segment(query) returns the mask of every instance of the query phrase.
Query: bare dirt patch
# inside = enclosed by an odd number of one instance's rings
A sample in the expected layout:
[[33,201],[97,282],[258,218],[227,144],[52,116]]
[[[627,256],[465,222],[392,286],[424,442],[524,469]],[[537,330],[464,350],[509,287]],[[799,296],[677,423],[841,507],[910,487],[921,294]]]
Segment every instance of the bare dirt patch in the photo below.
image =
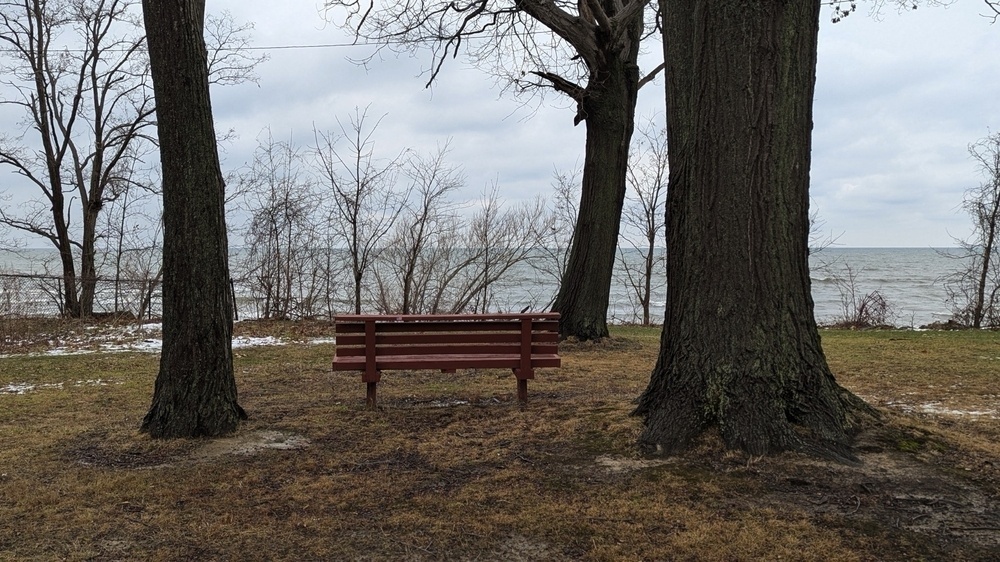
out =
[[195,461],[205,460],[228,455],[243,456],[254,455],[269,450],[291,450],[304,449],[310,445],[309,440],[302,436],[287,432],[274,430],[258,430],[254,431],[242,432],[235,436],[212,440],[206,442],[190,453],[190,458]]
[[819,460],[795,454],[753,459],[722,451],[717,438],[710,438],[696,451],[679,459],[682,470],[707,470],[744,482],[745,487],[728,481],[732,508],[746,508],[767,506],[784,513],[802,512],[818,524],[888,541],[901,550],[884,553],[885,559],[906,559],[910,556],[927,556],[931,559],[996,560],[1000,555],[1000,479],[994,458],[982,459],[953,447],[942,435],[895,421],[861,433],[856,444],[860,465],[847,465]]
[[632,458],[608,455],[602,455],[595,458],[595,463],[598,467],[603,469],[610,473],[620,473],[636,471],[669,464],[676,461],[672,459],[652,459]]
[[215,439],[162,441],[158,442],[140,437],[129,439],[116,438],[107,432],[87,432],[77,437],[65,446],[66,456],[82,465],[101,468],[132,469],[151,469],[171,467],[179,464],[200,463],[227,456],[251,456],[270,450],[293,450],[307,448],[311,443],[304,437],[290,432],[277,430],[251,430],[240,432],[233,436]]

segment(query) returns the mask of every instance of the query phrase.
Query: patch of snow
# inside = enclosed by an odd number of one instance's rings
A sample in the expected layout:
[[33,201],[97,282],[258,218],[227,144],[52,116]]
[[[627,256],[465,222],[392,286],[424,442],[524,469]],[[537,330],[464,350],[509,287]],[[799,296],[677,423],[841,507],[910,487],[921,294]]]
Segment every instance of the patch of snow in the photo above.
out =
[[930,402],[918,405],[897,401],[884,401],[884,405],[901,411],[905,413],[918,413],[958,417],[983,417],[994,418],[998,417],[998,412],[996,409],[980,410],[963,410],[943,407],[942,402]]
[[[162,323],[147,323],[145,324],[131,324],[115,327],[107,331],[95,332],[98,327],[86,326],[83,333],[64,335],[57,339],[53,338],[48,340],[49,350],[23,354],[0,354],[0,359],[18,356],[70,356],[103,353],[134,352],[143,353],[159,353],[162,348]],[[292,342],[273,336],[257,337],[235,336],[232,341],[232,349],[287,345]],[[335,337],[319,337],[295,343],[309,345],[335,344]]]
[[[36,383],[18,382],[0,386],[0,394],[10,394],[21,395],[40,390],[49,389],[66,389],[67,383]],[[86,380],[78,380],[68,384],[73,387],[94,386],[107,386],[111,384],[123,384],[119,381],[112,381],[104,379],[88,379]]]
[[429,403],[428,406],[434,408],[448,408],[456,406],[466,405],[470,404],[468,400],[454,399],[442,399],[440,400],[436,400]]
[[11,394],[23,394],[35,390],[35,385],[24,383],[12,383],[4,386],[0,386],[0,394],[8,393]]
[[326,338],[314,338],[307,341],[306,343],[310,345],[332,344],[336,344],[336,337],[328,337]]
[[120,381],[116,382],[103,379],[89,379],[85,380],[79,380],[74,382],[74,386],[107,386],[111,384],[122,384]]
[[63,356],[76,355],[88,353],[93,353],[93,350],[74,350],[66,348],[54,348],[43,353],[46,355],[59,356]]
[[940,402],[930,402],[917,407],[919,412],[938,415],[963,416],[969,416],[976,417],[983,416],[996,417],[997,410],[960,410],[944,408]]
[[145,339],[140,341],[115,344],[101,344],[100,352],[126,352],[130,351],[148,353],[159,353],[162,348],[162,339]]
[[52,388],[62,388],[64,383],[31,384],[32,383],[11,383],[0,387],[0,394],[12,394],[21,395],[41,389]]
[[251,347],[274,346],[285,345],[285,342],[273,336],[259,337],[252,337],[238,336],[232,339],[232,349]]

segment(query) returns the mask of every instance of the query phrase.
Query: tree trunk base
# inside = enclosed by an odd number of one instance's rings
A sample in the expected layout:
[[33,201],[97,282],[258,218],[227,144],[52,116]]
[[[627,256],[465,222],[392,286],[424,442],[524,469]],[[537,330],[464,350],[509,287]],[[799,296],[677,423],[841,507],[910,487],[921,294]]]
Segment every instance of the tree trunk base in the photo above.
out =
[[608,337],[610,334],[606,320],[602,317],[581,318],[577,316],[567,319],[560,319],[560,339],[575,338],[580,341],[598,341]]
[[243,408],[234,402],[223,406],[204,404],[195,411],[189,411],[187,405],[155,402],[144,418],[139,432],[150,434],[151,438],[162,439],[210,437],[218,437],[236,432],[240,422],[249,418]]
[[[739,377],[716,372],[709,377],[661,373],[658,367],[653,376],[654,382],[641,397],[633,415],[644,417],[645,427],[639,439],[639,446],[646,454],[671,455],[682,453],[706,431],[716,427],[726,448],[741,451],[752,457],[792,451],[839,462],[858,463],[851,446],[853,438],[859,431],[881,419],[881,414],[861,399],[839,386],[828,371],[813,368],[812,374],[795,377],[776,377],[772,374],[747,371]],[[785,380],[787,384],[780,386],[774,384],[775,378]],[[707,384],[690,384],[700,380]]]

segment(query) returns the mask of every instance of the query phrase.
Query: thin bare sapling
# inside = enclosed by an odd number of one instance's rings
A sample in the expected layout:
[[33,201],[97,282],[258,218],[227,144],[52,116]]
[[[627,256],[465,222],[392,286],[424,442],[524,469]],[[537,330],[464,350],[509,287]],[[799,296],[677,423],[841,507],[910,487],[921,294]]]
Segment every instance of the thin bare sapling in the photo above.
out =
[[621,241],[618,257],[619,261],[618,276],[628,289],[627,294],[633,310],[633,316],[645,326],[651,325],[650,307],[653,293],[665,290],[665,201],[669,168],[665,128],[651,117],[638,127],[638,135],[634,136],[627,179],[629,189],[626,193],[626,201],[623,211]]
[[408,188],[400,188],[397,180],[408,150],[386,157],[376,150],[376,132],[384,116],[371,120],[366,109],[356,108],[346,124],[338,119],[339,133],[314,131],[315,144],[312,148],[317,173],[320,179],[323,199],[328,201],[327,217],[334,237],[346,249],[353,289],[351,297],[354,313],[361,314],[366,298],[365,291],[370,292],[365,282],[375,263],[386,248],[386,241],[404,210],[409,197]]

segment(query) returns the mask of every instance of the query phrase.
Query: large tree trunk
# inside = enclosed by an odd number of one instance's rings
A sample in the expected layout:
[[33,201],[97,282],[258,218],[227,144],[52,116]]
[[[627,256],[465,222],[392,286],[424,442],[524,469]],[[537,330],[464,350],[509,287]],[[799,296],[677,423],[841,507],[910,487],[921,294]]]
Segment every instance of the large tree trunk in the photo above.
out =
[[871,408],[836,383],[823,354],[813,312],[807,257],[809,180],[813,99],[820,1],[763,0],[753,3],[714,0],[662,0],[667,81],[668,145],[672,151],[667,206],[667,302],[660,357],[635,412],[646,422],[639,444],[649,452],[679,453],[707,427],[717,426],[726,446],[755,456],[792,449],[839,459],[853,459],[849,438]]
[[580,117],[585,118],[587,130],[581,197],[570,255],[552,310],[561,314],[560,337],[575,337],[582,340],[598,339],[608,336],[607,315],[625,193],[629,148],[633,131],[639,83],[638,53],[642,19],[637,17],[631,25],[633,40],[626,49],[606,48],[602,67],[592,70],[580,107]]
[[77,277],[75,269],[74,257],[68,229],[63,218],[61,203],[62,199],[61,195],[57,198],[52,199],[59,202],[59,212],[55,211],[56,205],[53,205],[53,212],[56,235],[56,245],[60,255],[60,263],[62,270],[62,315],[74,318],[79,318],[83,316],[83,312],[78,297]]
[[83,230],[81,243],[80,300],[81,316],[88,317],[93,315],[97,282],[96,251],[96,234],[100,204],[99,200],[98,203],[86,202],[81,204],[83,216]]
[[229,279],[227,237],[224,214],[224,185],[219,163],[209,95],[207,57],[203,36],[205,0],[143,0],[143,9],[155,95],[163,179],[164,254],[163,259],[163,349],[151,407],[141,426],[154,437],[216,436],[233,432],[246,415],[238,404],[231,349],[233,302]]

